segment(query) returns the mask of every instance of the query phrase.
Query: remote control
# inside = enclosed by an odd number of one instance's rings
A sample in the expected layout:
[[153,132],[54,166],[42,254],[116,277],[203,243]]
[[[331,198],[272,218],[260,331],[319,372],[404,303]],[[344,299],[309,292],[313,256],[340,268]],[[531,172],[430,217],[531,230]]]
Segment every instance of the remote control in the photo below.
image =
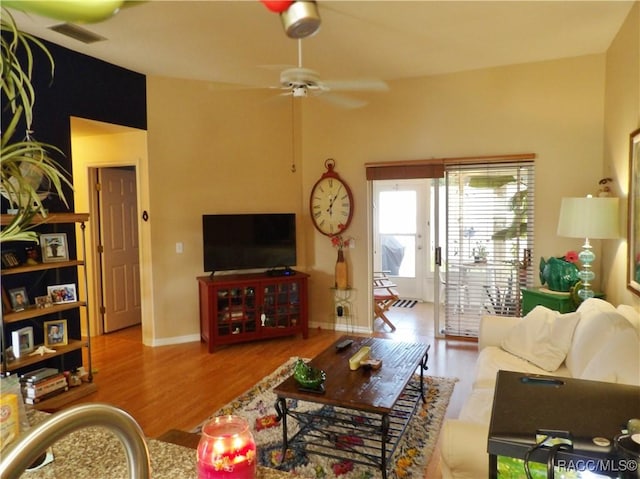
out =
[[353,344],[353,340],[349,339],[346,339],[336,344],[336,349],[337,351],[341,351],[345,349]]

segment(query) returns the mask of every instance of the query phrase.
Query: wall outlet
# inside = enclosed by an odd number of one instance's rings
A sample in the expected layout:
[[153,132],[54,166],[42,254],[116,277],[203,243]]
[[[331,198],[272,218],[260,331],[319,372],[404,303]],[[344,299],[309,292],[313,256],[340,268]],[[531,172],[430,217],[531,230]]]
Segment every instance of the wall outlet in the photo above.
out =
[[183,253],[184,249],[183,243],[181,242],[177,242],[176,245],[176,253],[181,254]]

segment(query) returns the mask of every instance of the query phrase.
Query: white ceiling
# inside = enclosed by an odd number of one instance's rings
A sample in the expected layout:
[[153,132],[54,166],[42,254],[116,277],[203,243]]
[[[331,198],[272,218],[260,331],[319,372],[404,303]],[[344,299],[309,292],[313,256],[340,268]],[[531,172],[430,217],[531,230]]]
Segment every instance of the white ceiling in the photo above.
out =
[[[330,1],[318,0],[322,24],[318,34],[303,40],[303,65],[318,71],[323,79],[377,78],[388,80],[531,62],[605,52],[631,8],[633,1],[547,1],[543,0],[531,1]],[[57,44],[144,74],[259,86],[277,85],[280,67],[297,64],[296,41],[286,37],[277,14],[272,13],[259,1],[184,1],[151,1],[123,9],[109,20],[83,26],[108,40],[87,45],[44,28],[62,22],[31,15],[16,14],[19,26],[24,30]]]

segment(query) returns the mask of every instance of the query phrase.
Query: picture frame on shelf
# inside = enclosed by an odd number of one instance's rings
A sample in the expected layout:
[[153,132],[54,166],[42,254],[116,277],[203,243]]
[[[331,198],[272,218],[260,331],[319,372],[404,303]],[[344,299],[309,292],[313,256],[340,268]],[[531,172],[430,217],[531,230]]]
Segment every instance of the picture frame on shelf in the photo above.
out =
[[40,263],[40,249],[35,245],[29,245],[24,248],[26,258],[25,263],[27,265],[36,265]]
[[66,233],[49,233],[45,234],[41,234],[39,238],[40,240],[42,261],[45,263],[68,261],[69,259],[67,236]]
[[46,321],[43,323],[44,329],[44,343],[45,347],[63,346],[68,344],[67,321],[66,319],[59,319],[61,320]]
[[33,327],[24,327],[11,332],[12,342],[12,348],[14,356],[18,358],[25,356],[35,349],[34,342]]
[[35,303],[37,308],[44,308],[51,307],[53,304],[51,296],[47,295],[42,295],[44,296],[39,296],[35,297]]
[[640,221],[639,217],[640,211],[640,128],[630,133],[629,154],[629,179],[627,237],[628,252],[627,265],[627,287],[633,293],[640,296]]
[[4,287],[1,288],[2,302],[2,309],[3,313],[8,313],[12,312],[12,309],[10,300],[8,295],[7,292]]
[[26,287],[20,287],[16,288],[10,289],[8,291],[12,311],[21,311],[26,309],[29,305],[29,299],[27,293]]
[[5,354],[6,356],[7,362],[11,362],[15,360],[16,358],[13,352],[13,348],[12,346],[8,346],[5,350]]
[[20,262],[17,257],[14,251],[10,250],[7,251],[3,251],[1,255],[2,268],[13,268],[19,266]]
[[53,304],[76,302],[78,300],[77,297],[76,285],[71,283],[72,284],[66,284],[47,286],[47,292],[50,297]]

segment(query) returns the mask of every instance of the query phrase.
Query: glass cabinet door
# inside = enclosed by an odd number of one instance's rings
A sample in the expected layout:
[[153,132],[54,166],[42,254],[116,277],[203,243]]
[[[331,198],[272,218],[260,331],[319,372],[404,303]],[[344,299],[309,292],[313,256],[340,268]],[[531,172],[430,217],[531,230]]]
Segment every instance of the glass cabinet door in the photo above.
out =
[[261,317],[261,324],[263,328],[285,328],[297,326],[300,319],[300,313],[299,282],[278,283],[264,286],[263,297],[263,309]]
[[217,313],[218,335],[222,336],[239,334],[254,333],[257,329],[257,325],[256,321],[257,317],[255,296],[256,288],[251,286],[231,288],[222,288],[217,290]]

